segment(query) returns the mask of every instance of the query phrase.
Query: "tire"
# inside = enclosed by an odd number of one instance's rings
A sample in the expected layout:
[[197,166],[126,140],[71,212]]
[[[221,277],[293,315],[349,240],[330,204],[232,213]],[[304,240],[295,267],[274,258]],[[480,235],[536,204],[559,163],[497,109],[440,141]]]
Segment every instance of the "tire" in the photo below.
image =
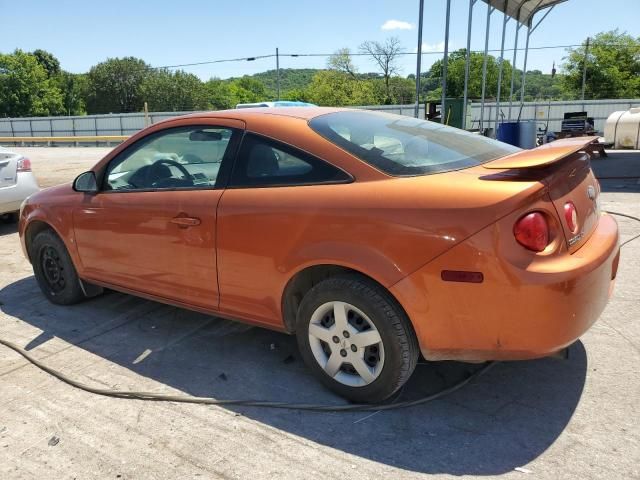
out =
[[36,235],[29,250],[35,277],[41,290],[50,302],[60,305],[70,305],[80,302],[86,298],[83,292],[77,273],[63,241],[52,230],[44,230]]
[[336,276],[322,281],[316,285],[304,296],[297,314],[297,339],[301,354],[306,364],[326,387],[344,398],[357,403],[377,403],[385,400],[395,393],[408,380],[416,366],[419,353],[418,343],[408,318],[402,309],[384,288],[363,276],[354,274]]
[[11,224],[13,223],[17,223],[19,219],[19,212],[9,212],[4,214],[0,215],[0,217],[3,222],[3,223],[7,223]]

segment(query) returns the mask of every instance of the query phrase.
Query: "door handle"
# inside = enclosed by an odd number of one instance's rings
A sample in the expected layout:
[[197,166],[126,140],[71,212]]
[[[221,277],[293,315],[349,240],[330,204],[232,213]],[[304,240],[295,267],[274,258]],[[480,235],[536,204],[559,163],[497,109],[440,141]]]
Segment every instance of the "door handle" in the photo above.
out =
[[196,226],[201,224],[201,220],[199,218],[183,216],[177,216],[170,220],[170,222],[177,225],[182,228],[188,228],[186,227]]

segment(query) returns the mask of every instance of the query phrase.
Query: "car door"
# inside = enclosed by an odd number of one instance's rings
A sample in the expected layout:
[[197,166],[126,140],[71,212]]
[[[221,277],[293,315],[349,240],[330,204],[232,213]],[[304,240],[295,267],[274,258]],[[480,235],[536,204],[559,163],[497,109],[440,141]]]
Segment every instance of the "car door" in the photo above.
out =
[[323,206],[317,202],[321,194],[334,194],[338,199],[353,179],[349,174],[322,160],[293,147],[262,136],[247,132],[244,136],[233,170],[230,182],[220,202],[218,210],[218,268],[220,291],[220,312],[268,326],[281,326],[280,305],[282,288],[291,275],[286,259],[305,248],[305,240],[311,237],[331,242],[336,236],[338,226],[331,226],[323,215]]
[[218,294],[216,249],[216,209],[223,191],[226,165],[231,165],[243,122],[221,119],[214,125],[184,126],[157,131],[139,140],[113,158],[99,174],[101,186],[97,194],[86,194],[83,204],[74,210],[73,219],[75,239],[84,277],[130,290],[206,309],[218,309]]

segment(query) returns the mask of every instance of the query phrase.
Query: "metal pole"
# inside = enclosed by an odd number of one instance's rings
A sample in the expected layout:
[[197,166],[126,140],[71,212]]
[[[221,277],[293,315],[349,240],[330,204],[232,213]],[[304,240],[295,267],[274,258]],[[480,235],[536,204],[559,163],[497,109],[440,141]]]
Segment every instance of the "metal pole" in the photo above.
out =
[[497,88],[496,109],[494,129],[494,139],[496,136],[498,127],[500,112],[501,88],[502,79],[503,75],[504,59],[504,51],[506,28],[509,18],[506,12],[508,6],[509,0],[505,0],[505,8],[503,16],[503,22],[501,44],[500,60],[498,80]]
[[588,37],[586,41],[585,54],[583,64],[583,68],[582,89],[581,100],[585,100],[586,81],[587,69],[587,65],[588,55],[590,43],[590,37]]
[[487,62],[488,58],[488,46],[489,40],[490,22],[491,14],[493,13],[493,9],[490,3],[487,3],[487,15],[485,37],[484,62],[483,60],[482,86],[481,101],[481,107],[479,123],[480,132],[482,133],[484,126],[483,122],[484,118],[485,99],[486,89]]
[[447,76],[448,66],[448,57],[449,35],[450,14],[451,0],[447,0],[446,12],[445,29],[445,39],[443,64],[442,73],[442,89],[441,112],[442,110],[441,119],[441,124],[447,124],[448,122],[446,110]]
[[516,28],[513,59],[511,81],[509,101],[508,120],[511,121],[511,117],[513,98],[514,91],[515,85],[515,80],[517,59],[518,43],[519,31],[522,25],[520,24],[518,18]]
[[464,97],[463,98],[463,128],[467,129],[466,128],[468,93],[468,89],[470,69],[470,54],[471,34],[472,30],[473,8],[475,4],[476,0],[469,0],[469,13],[468,17],[467,40],[465,63]]
[[279,50],[276,46],[276,60],[277,80],[277,99],[279,102],[280,98],[280,79],[279,58]]
[[144,105],[144,110],[143,108],[144,114],[144,126],[145,128],[149,126],[150,125],[149,118],[148,104],[145,100]]
[[416,89],[415,110],[414,114],[415,118],[419,118],[419,108],[420,86],[421,65],[422,45],[423,16],[424,0],[420,0],[419,5],[418,40],[417,54],[416,77]]
[[525,53],[523,69],[522,77],[521,94],[521,105],[524,101],[524,96],[526,80],[527,64],[528,60],[529,40],[530,42],[531,29],[530,24],[527,28],[527,35],[525,49]]
[[524,105],[524,96],[526,80],[527,66],[529,46],[530,36],[538,27],[542,22],[551,12],[556,7],[554,5],[547,9],[547,10],[541,19],[532,27],[533,19],[533,15],[538,11],[538,7],[542,4],[543,0],[540,0],[533,12],[527,23],[527,29],[528,27],[527,36],[525,50],[525,54],[522,78],[521,95],[520,108],[518,116],[518,121],[520,121],[521,116]]

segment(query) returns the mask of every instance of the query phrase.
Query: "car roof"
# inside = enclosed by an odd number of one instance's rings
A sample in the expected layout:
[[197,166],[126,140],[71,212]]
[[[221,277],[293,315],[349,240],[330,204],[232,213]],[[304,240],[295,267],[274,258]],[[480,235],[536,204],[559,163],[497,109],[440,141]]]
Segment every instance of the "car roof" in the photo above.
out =
[[262,107],[260,108],[269,107],[280,107],[278,108],[287,107],[299,107],[318,106],[312,103],[297,101],[263,101],[265,102],[239,103],[238,103],[235,108],[243,108]]
[[258,115],[270,115],[299,118],[300,119],[309,120],[318,116],[341,111],[351,110],[349,109],[330,107],[310,107],[299,108],[301,107],[263,107],[234,109],[204,112],[200,112],[184,116],[190,118],[226,118],[242,120],[248,120]]

